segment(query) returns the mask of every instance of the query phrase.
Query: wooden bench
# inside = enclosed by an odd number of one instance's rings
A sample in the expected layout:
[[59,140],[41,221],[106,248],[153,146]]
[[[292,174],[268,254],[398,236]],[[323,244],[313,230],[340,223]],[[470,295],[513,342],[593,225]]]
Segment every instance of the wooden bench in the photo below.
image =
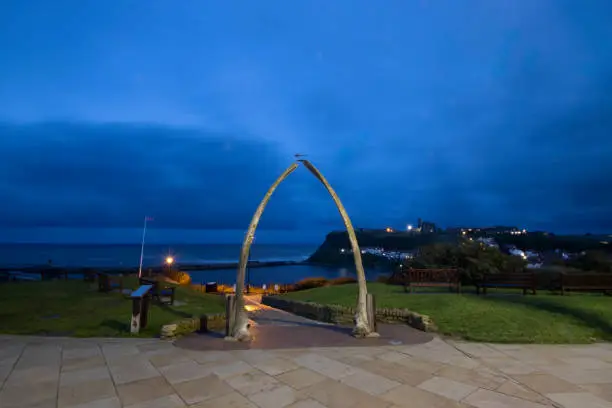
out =
[[105,293],[111,292],[113,290],[119,290],[119,292],[123,292],[123,277],[119,276],[112,276],[108,274],[104,273],[97,273],[98,283],[98,291]]
[[47,269],[42,269],[40,272],[41,280],[46,280],[61,279],[68,280],[68,271],[66,270],[62,270],[54,268],[49,268]]
[[566,292],[575,291],[601,291],[605,293],[608,292],[612,292],[612,274],[586,273],[575,273],[571,274],[565,273],[561,273],[561,290],[563,296]]
[[536,293],[537,283],[535,273],[531,272],[519,272],[515,273],[484,274],[482,279],[475,283],[478,296],[482,288],[482,291],[485,296],[488,288],[503,288],[522,289],[525,296],[528,290],[535,295]]
[[89,270],[83,270],[83,281],[88,282],[95,282],[97,274],[95,271]]
[[404,287],[405,291],[414,292],[415,289],[421,287],[445,287],[452,291],[454,290],[457,294],[461,292],[461,285],[459,271],[456,269],[417,269],[409,268],[404,276]]
[[166,304],[173,305],[175,298],[175,287],[170,285],[162,285],[162,282],[155,279],[141,277],[139,280],[140,285],[152,285],[151,293],[152,297],[157,300],[161,304]]

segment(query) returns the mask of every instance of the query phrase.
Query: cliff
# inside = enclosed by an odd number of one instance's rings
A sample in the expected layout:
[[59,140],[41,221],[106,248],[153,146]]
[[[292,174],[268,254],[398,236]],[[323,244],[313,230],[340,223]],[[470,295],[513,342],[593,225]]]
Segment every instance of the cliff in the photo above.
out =
[[[442,242],[454,242],[459,238],[453,234],[422,234],[406,232],[387,232],[383,230],[362,230],[356,232],[358,243],[361,248],[383,248],[388,251],[410,251],[422,246]],[[308,262],[322,264],[344,265],[353,264],[353,258],[348,251],[342,254],[341,249],[351,250],[350,242],[346,231],[333,231],[327,235],[325,240],[313,254],[309,257]],[[373,265],[388,261],[378,256],[366,253],[362,255],[364,266]]]

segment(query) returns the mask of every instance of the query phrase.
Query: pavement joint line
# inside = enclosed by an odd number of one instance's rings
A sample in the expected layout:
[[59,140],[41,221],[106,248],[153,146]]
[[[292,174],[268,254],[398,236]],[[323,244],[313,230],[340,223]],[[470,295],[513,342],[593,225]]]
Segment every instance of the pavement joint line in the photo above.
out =
[[99,349],[102,355],[105,362],[105,365],[109,375],[115,391],[116,396],[119,400],[120,403],[123,407],[123,405],[120,400],[117,391],[117,385],[115,382],[114,378],[110,369],[110,364],[102,347],[102,343],[101,342],[97,342],[97,346]]
[[57,381],[56,394],[56,399],[55,397],[56,402],[56,406],[60,407],[59,406],[60,387],[61,383],[61,376],[63,365],[64,349],[65,345],[63,344],[59,347],[61,347],[60,352],[60,361],[58,377]]
[[[442,339],[445,343],[472,359],[478,361],[478,362],[502,377],[511,382],[535,393],[543,398],[548,402],[552,404],[553,407],[560,408],[564,408],[563,406],[558,404],[543,394],[505,373],[493,366],[488,365],[479,358],[473,355],[458,348],[455,344],[451,344],[444,339]],[[505,351],[495,349],[506,356],[512,358],[512,356],[504,352]],[[501,392],[501,394],[508,395]]]
[[0,391],[2,391],[3,390],[6,383],[12,374],[14,372],[15,368],[22,357],[26,347],[27,347],[27,344],[22,347],[20,352],[17,358],[13,364],[12,365],[8,375],[7,375],[0,386]]

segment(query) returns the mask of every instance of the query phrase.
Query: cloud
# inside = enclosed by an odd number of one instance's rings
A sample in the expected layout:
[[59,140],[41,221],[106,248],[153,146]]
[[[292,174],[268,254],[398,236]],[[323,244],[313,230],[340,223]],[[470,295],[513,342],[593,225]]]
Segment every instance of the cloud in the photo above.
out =
[[[612,163],[609,159],[612,155],[612,81],[607,77],[592,77],[590,83],[570,92],[559,82],[556,90],[546,81],[538,81],[542,73],[528,70],[517,76],[520,83],[530,83],[528,88],[519,87],[513,82],[506,84],[509,97],[486,108],[483,103],[480,116],[491,119],[467,135],[463,151],[467,159],[473,163],[473,171],[464,176],[463,187],[455,199],[448,200],[452,206],[456,200],[462,203],[468,201],[480,214],[480,218],[518,220],[537,228],[570,231],[612,231]],[[451,184],[458,186],[462,184],[460,168],[456,168]],[[547,103],[534,102],[535,95],[549,94]]]
[[[612,2],[594,1],[578,5],[568,1],[494,2],[477,0],[468,8],[462,4],[362,7],[295,5],[292,1],[266,8],[207,8],[206,12],[190,6],[120,10],[107,7],[91,14],[101,20],[68,16],[60,31],[47,27],[67,16],[22,12],[17,24],[0,25],[8,38],[25,38],[0,67],[0,114],[10,121],[40,121],[36,125],[0,124],[0,225],[98,225],[137,226],[145,213],[155,215],[159,224],[175,227],[244,229],[264,191],[297,152],[308,154],[337,190],[356,226],[405,225],[420,217],[446,225],[518,224],[530,228],[595,232],[612,228],[612,99],[611,27],[605,20]],[[278,190],[262,220],[262,228],[342,228],[337,211],[320,185],[301,168]],[[42,122],[48,118],[75,118],[80,122]],[[85,33],[66,43],[64,32]],[[139,30],[133,30],[134,15],[141,21]],[[228,15],[237,24],[227,25]],[[24,27],[38,28],[25,34]]]
[[[68,123],[56,122],[26,125],[0,124],[0,150],[4,159],[0,162],[0,200],[2,207],[0,214],[0,226],[9,227],[39,226],[124,227],[139,226],[144,215],[155,216],[157,227],[215,229],[246,229],[253,213],[270,184],[291,161],[292,157],[282,157],[273,143],[240,139],[228,134],[210,133],[198,130],[142,125]],[[316,208],[300,202],[324,193],[312,180],[292,175],[291,179],[279,187],[262,219],[261,228],[282,230],[299,228],[316,218]]]

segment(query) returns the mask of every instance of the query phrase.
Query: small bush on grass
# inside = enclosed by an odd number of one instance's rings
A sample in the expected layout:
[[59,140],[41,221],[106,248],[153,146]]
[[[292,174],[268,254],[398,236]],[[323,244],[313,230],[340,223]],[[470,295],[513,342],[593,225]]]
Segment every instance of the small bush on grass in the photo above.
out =
[[295,290],[300,290],[311,289],[321,287],[328,285],[328,280],[325,278],[319,277],[316,277],[312,278],[308,278],[301,280],[295,284]]
[[328,281],[328,285],[341,285],[353,283],[356,283],[357,281],[355,278],[351,277],[337,277],[339,278],[335,278]]

